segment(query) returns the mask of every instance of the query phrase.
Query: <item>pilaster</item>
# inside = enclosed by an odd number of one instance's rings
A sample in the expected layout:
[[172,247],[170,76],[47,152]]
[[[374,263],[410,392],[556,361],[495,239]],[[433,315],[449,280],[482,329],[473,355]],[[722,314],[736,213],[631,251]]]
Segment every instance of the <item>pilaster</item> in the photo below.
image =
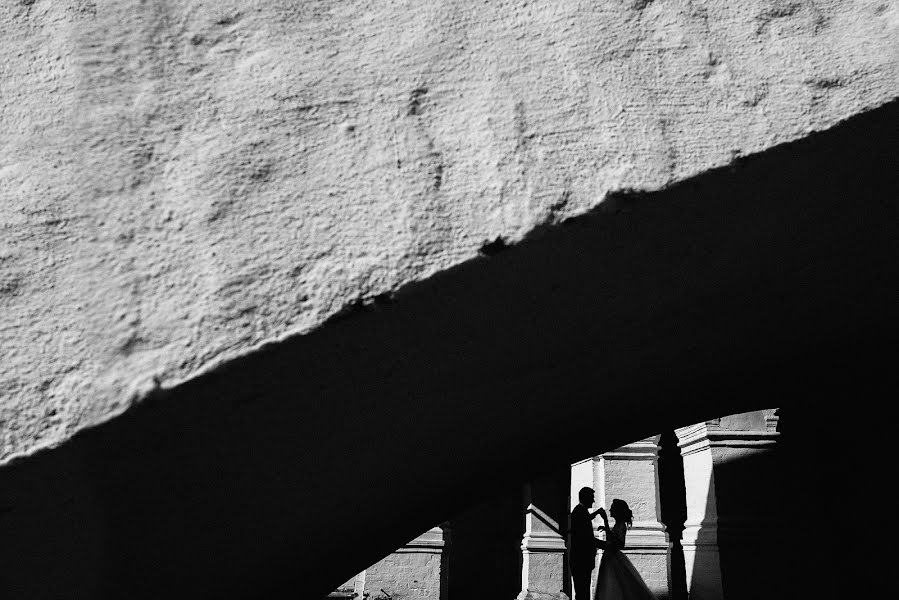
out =
[[764,511],[771,506],[770,498],[773,451],[777,437],[777,416],[773,409],[741,414],[699,423],[676,430],[683,459],[687,514],[682,540],[688,592],[691,600],[719,600],[732,595],[726,591],[730,587],[747,591],[753,584],[763,590],[762,579],[758,575],[743,571],[741,565],[754,564],[749,560],[755,552],[763,552],[770,523]]
[[518,596],[518,600],[568,600],[568,596],[564,592],[565,562],[566,544],[558,523],[535,505],[530,503],[525,512],[525,531],[522,541],[522,590]]
[[[627,502],[633,513],[633,527],[628,530],[626,544],[624,551],[652,591],[658,596],[668,596],[668,575],[669,545],[665,528],[660,519],[658,468],[659,434],[621,447],[594,458],[594,478],[598,504],[608,509],[613,499],[619,498]],[[594,525],[601,525],[601,519],[597,518]]]

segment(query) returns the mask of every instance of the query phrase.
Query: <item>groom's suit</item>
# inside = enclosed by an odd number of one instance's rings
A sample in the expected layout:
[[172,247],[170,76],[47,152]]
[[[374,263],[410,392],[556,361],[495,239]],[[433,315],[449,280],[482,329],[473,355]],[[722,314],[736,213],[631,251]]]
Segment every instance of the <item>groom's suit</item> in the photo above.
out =
[[590,578],[594,568],[597,549],[605,547],[605,543],[595,537],[589,512],[586,506],[579,503],[572,511],[570,517],[570,536],[569,563],[574,589],[574,600],[590,600],[589,596]]

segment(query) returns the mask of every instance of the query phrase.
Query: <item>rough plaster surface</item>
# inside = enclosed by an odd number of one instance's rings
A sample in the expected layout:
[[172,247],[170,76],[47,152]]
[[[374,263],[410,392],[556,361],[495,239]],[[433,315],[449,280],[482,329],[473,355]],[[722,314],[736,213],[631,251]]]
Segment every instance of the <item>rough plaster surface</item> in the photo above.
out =
[[232,0],[166,2],[21,0],[0,6],[0,356],[0,461],[63,441],[79,429],[112,417],[155,386],[168,387],[265,343],[312,330],[340,311],[474,257],[483,245],[499,237],[512,244],[540,227],[585,212],[619,189],[651,190],[841,121],[899,96],[899,5],[889,1],[587,1],[315,2]]
[[381,590],[386,591],[391,597],[406,600],[441,600],[441,552],[393,553],[366,570],[365,579],[365,591],[374,599],[387,597]]

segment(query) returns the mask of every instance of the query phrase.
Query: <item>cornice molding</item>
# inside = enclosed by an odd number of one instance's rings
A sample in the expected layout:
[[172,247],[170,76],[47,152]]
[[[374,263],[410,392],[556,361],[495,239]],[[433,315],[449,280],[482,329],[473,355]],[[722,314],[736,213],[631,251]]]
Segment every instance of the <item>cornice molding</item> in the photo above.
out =
[[533,533],[531,534],[525,534],[522,539],[521,550],[531,553],[558,553],[566,551],[566,544],[564,539],[559,536],[545,533]]
[[650,522],[645,522],[645,527],[638,522],[628,531],[624,551],[626,553],[630,552],[639,553],[658,553],[667,552],[669,545],[669,540],[664,528],[661,524],[654,524]]
[[615,449],[609,452],[604,453],[595,457],[596,460],[606,459],[627,460],[656,460],[658,457],[659,447],[658,445],[659,435],[656,435]]
[[712,448],[724,447],[731,448],[761,448],[775,445],[780,433],[775,431],[753,431],[725,430],[718,428],[717,423],[705,422],[676,430],[678,441],[678,446],[684,456]]
[[419,553],[441,553],[446,543],[444,537],[443,530],[439,527],[435,527],[417,537],[399,549],[395,551],[396,554]]
[[766,430],[769,432],[776,432],[779,421],[779,415],[775,413],[766,415]]

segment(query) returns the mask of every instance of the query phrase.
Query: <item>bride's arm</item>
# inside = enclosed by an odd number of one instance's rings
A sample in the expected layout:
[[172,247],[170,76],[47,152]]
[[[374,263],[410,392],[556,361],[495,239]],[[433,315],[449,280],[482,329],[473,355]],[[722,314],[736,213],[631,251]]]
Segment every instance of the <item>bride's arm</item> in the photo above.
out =
[[599,526],[597,530],[606,532],[606,544],[608,548],[621,549],[624,547],[624,542],[609,524],[607,515],[604,510],[601,514],[604,524]]
[[606,532],[606,542],[608,547],[616,549],[623,549],[625,545],[624,541],[614,529],[615,528],[609,527],[608,518],[604,518],[604,525],[599,526],[597,530],[602,530]]

